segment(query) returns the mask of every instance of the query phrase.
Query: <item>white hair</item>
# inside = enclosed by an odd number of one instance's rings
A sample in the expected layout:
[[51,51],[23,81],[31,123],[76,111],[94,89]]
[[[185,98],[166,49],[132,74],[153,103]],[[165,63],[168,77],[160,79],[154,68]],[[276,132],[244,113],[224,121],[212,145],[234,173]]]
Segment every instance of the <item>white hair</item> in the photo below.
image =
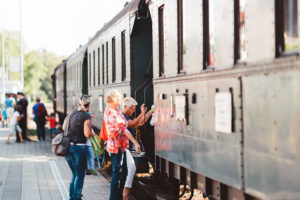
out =
[[135,99],[134,99],[131,97],[127,97],[123,99],[123,107],[126,106],[126,107],[130,107],[134,105],[136,106],[138,104]]

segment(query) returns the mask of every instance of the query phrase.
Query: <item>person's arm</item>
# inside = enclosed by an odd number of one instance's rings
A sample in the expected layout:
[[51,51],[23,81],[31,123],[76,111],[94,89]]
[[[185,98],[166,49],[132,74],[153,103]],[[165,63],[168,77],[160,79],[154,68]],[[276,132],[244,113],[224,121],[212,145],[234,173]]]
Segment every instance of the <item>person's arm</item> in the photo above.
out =
[[135,140],[131,133],[127,130],[126,132],[125,130],[125,134],[130,141],[135,145],[135,149],[137,153],[138,153],[142,152],[140,151],[140,147],[139,143]]
[[62,129],[65,130],[68,116],[67,116],[64,121]]
[[34,111],[33,107],[32,110],[32,114],[35,114]]
[[84,125],[84,134],[86,138],[87,136],[87,138],[91,136],[92,134],[91,127],[92,129],[91,123],[91,119],[87,119],[89,120],[85,120]]
[[128,120],[128,124],[127,127],[130,128],[137,128],[142,120],[144,116],[147,109],[143,103],[141,107],[141,112],[139,116],[136,118],[132,120]]
[[152,114],[153,113],[151,109],[150,111],[148,111],[145,115],[144,119],[142,120],[141,121],[139,125],[137,126],[143,126],[148,120]]

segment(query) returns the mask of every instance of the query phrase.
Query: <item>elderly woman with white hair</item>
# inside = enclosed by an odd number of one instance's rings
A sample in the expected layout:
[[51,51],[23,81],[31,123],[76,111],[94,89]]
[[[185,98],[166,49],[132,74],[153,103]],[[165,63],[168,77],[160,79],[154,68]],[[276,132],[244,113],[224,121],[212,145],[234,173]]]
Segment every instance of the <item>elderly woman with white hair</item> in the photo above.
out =
[[[88,146],[86,144],[88,136],[89,138],[92,134],[91,129],[91,116],[87,113],[90,107],[90,96],[86,95],[82,95],[79,100],[79,104],[78,109],[72,111],[69,115],[69,122],[68,135],[70,139],[70,145],[68,154],[65,157],[72,172],[72,177],[70,182],[69,193],[70,200],[80,200],[82,196],[82,190],[84,182],[85,172],[87,168],[87,151]],[[65,120],[63,125],[63,129],[67,128],[66,127],[67,120]]]
[[126,179],[127,168],[126,161],[126,155],[125,151],[129,148],[129,144],[128,139],[135,145],[136,152],[140,153],[140,147],[137,141],[133,137],[127,128],[127,121],[124,117],[121,112],[118,108],[122,100],[122,95],[116,90],[112,90],[106,97],[107,107],[104,114],[104,120],[107,131],[108,138],[106,150],[110,153],[111,158],[112,172],[110,188],[110,200],[122,200],[122,194],[124,186]]

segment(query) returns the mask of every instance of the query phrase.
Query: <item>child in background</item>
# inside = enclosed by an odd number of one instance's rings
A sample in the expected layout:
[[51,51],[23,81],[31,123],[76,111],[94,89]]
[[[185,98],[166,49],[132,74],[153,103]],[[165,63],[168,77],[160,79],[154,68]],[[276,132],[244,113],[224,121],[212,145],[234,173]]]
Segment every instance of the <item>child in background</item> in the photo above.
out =
[[[95,158],[92,146],[91,140],[88,137],[87,140],[86,144],[88,147],[87,155],[88,159],[88,169],[86,171],[86,175],[96,175],[97,177],[97,173],[95,169]],[[92,128],[92,134],[93,138],[95,135],[95,133]],[[91,114],[91,118],[93,118],[96,116],[92,115]]]
[[20,141],[23,143],[22,130],[18,124],[18,121],[23,117],[23,113],[21,116],[20,114],[22,110],[22,107],[19,105],[17,105],[15,109],[15,112],[13,114],[12,119],[10,123],[10,126],[11,130],[9,134],[7,139],[6,144],[9,144],[10,142],[10,138],[12,135],[13,134],[19,134]]
[[55,113],[51,113],[50,118],[49,116],[48,120],[50,124],[51,134],[51,138],[54,138],[56,134],[56,124]]
[[7,113],[6,108],[3,108],[2,115],[2,125],[3,129],[5,124],[6,127],[8,127],[8,120],[7,122],[8,118],[7,120],[8,116]]

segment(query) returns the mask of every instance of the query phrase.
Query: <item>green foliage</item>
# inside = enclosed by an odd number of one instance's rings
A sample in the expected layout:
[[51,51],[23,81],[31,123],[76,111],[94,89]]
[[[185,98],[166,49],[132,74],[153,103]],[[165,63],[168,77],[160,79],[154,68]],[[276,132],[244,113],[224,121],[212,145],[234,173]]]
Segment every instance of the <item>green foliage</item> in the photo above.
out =
[[[30,96],[32,100],[33,99],[38,96],[41,97],[43,102],[48,102],[52,100],[52,93],[51,74],[53,74],[53,71],[56,66],[61,63],[65,56],[58,56],[44,49],[36,50],[26,51],[26,45],[24,45],[24,92],[26,96]],[[19,48],[19,32],[5,32],[5,53],[6,73],[8,70],[9,62],[8,58],[13,56],[16,57],[20,55]],[[9,73],[9,79],[14,80],[20,80],[20,72],[15,72],[13,73]],[[0,47],[0,66],[1,64],[1,51]],[[1,42],[1,35],[0,40]]]

